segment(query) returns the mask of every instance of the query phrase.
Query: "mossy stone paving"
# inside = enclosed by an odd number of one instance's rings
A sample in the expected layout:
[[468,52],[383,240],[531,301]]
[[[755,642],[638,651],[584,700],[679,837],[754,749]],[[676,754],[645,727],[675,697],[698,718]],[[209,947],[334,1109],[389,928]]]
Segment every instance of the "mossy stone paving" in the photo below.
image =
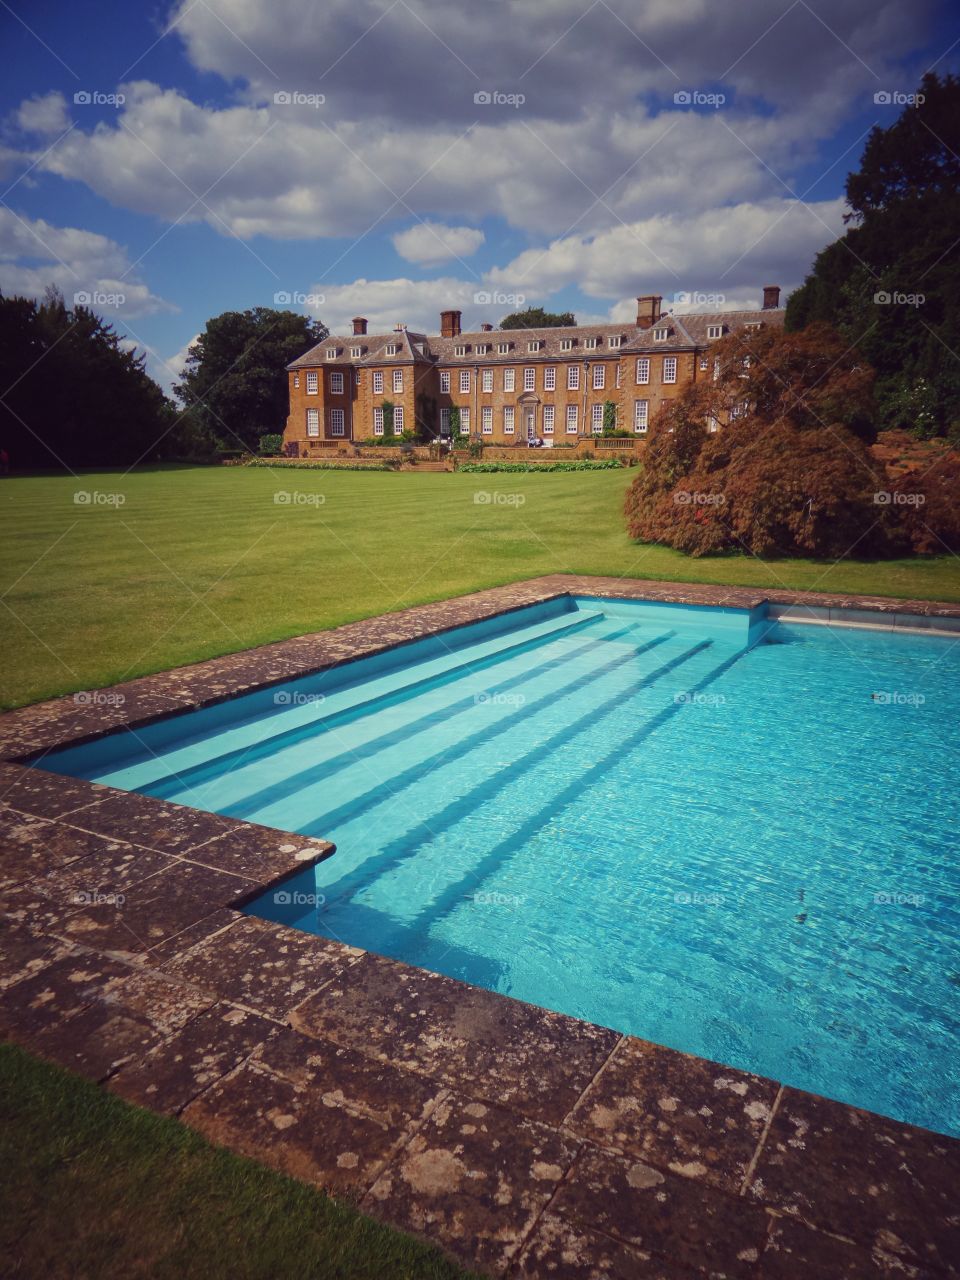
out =
[[960,1276],[960,1142],[547,1011],[330,940],[245,917],[238,908],[268,886],[332,852],[328,844],[30,768],[17,758],[228,698],[566,593],[750,608],[766,599],[778,604],[957,624],[960,605],[556,575],[400,612],[118,685],[103,702],[59,699],[0,717],[0,1027],[4,1036],[148,1108],[179,1117],[221,1144],[359,1203],[371,1215],[427,1238],[490,1275],[582,1278],[713,1277],[923,1278]]

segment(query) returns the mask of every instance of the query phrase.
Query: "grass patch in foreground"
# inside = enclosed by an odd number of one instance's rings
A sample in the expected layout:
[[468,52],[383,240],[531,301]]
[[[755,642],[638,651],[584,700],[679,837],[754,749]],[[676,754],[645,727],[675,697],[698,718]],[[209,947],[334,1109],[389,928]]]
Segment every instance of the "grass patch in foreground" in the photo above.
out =
[[553,572],[960,600],[960,559],[951,556],[872,562],[763,561],[745,555],[695,559],[666,547],[634,544],[627,536],[622,511],[624,492],[637,472],[626,468],[566,474],[370,473],[263,467],[163,468],[124,473],[0,478],[0,542],[4,549],[0,586],[6,640],[0,682],[0,706],[11,706],[102,685],[416,604]]
[[428,1246],[381,1225],[312,1188],[216,1148],[179,1123],[129,1105],[81,1078],[39,1060],[10,1045],[0,1045],[0,1249],[5,1274],[31,1278],[94,1277],[98,1280],[130,1280],[134,1277],[289,1280],[461,1280],[468,1275]]

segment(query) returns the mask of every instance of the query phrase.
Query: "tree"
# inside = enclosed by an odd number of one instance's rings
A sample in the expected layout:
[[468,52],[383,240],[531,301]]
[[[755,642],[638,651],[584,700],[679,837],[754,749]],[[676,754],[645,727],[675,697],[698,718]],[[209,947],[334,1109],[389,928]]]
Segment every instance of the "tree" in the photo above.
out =
[[242,312],[227,312],[209,320],[196,342],[191,346],[184,373],[174,392],[208,433],[219,440],[223,446],[256,449],[260,435],[283,432],[288,411],[287,364],[327,336],[328,330],[320,323],[295,312],[259,307]]
[[500,323],[500,330],[529,329],[551,327],[568,327],[576,324],[574,313],[550,313],[539,307],[532,307],[522,311],[512,313],[503,318]]
[[788,300],[786,324],[793,331],[820,320],[835,327],[846,344],[855,344],[877,373],[876,396],[881,423],[891,427],[906,427],[921,435],[942,434],[960,421],[960,254],[956,242],[960,211],[960,78],[929,73],[923,78],[916,105],[908,106],[892,126],[872,129],[858,171],[848,176],[846,187],[851,225],[843,237],[819,253],[805,282]]
[[74,468],[101,466],[128,466],[139,462],[178,455],[181,436],[174,406],[145,371],[145,356],[127,348],[112,327],[84,305],[68,309],[60,292],[49,290],[42,303],[20,297],[0,298],[0,384],[7,389],[0,405],[0,442],[9,453],[14,468]]

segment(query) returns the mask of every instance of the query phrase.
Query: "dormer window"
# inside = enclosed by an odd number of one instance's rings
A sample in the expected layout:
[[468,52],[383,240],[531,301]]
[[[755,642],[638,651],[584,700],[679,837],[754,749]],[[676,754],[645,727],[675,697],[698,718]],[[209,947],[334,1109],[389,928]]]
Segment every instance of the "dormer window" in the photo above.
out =
[[467,351],[466,345],[461,344],[455,346],[454,351],[455,356],[462,357],[466,355]]
[[560,351],[568,351],[572,350],[573,344],[573,340],[570,338],[565,338],[560,340]]
[[528,352],[537,352],[541,350],[543,343],[539,340],[533,340],[528,342],[527,347]]
[[669,332],[668,328],[655,328],[652,333],[653,340],[656,342],[663,342],[667,340]]
[[619,349],[622,344],[622,335],[615,335],[608,338],[608,342],[609,346],[614,349]]
[[717,325],[709,325],[707,328],[707,339],[720,339],[723,336],[724,326],[721,324]]
[[358,346],[354,346],[350,348],[350,354],[351,358],[356,359],[362,357],[362,347]]
[[328,348],[325,353],[326,360],[335,360],[339,353],[339,348]]
[[587,337],[584,341],[584,345],[586,349],[593,350],[597,348],[598,342],[597,337]]
[[499,343],[497,346],[497,350],[498,354],[504,355],[509,353],[511,343],[506,342],[504,343]]
[[386,346],[385,353],[388,356],[396,356],[399,352],[399,347],[396,343],[391,343]]
[[490,349],[489,344],[477,344],[476,349],[476,353],[479,355],[485,355],[489,353]]
[[745,329],[748,331],[759,331],[762,327],[762,322],[750,322],[745,325]]

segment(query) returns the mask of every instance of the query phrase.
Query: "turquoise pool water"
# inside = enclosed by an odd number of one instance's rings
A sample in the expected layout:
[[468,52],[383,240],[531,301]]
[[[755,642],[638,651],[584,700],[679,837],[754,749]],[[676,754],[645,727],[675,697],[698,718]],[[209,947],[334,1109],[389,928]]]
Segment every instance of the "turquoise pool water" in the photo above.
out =
[[46,757],[43,767],[337,842],[334,856],[250,903],[247,911],[932,1129],[960,1135],[960,922],[956,841],[960,826],[960,639],[773,623],[754,613],[587,600],[553,602],[156,725]]

